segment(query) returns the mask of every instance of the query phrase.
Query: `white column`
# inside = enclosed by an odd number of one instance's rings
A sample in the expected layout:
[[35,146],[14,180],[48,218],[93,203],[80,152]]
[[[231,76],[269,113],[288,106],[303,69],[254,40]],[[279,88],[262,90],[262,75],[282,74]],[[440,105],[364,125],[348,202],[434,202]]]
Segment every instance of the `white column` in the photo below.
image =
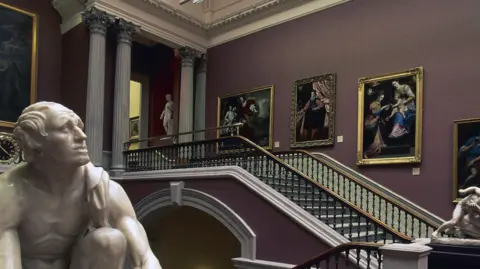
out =
[[395,243],[386,245],[380,248],[380,250],[383,255],[383,268],[388,269],[428,269],[428,256],[433,248],[424,245],[416,244],[405,244]]
[[137,32],[138,32],[139,28],[131,23],[121,19],[116,23],[117,33],[117,46],[116,63],[115,80],[114,103],[113,133],[112,142],[112,165],[110,170],[113,176],[121,176],[125,170],[125,166],[123,154],[123,143],[129,140],[129,102],[131,70],[131,55],[132,35]]
[[[193,131],[194,95],[194,63],[195,57],[198,52],[193,49],[188,47],[184,47],[178,50],[181,57],[181,74],[179,110],[179,127],[178,129],[179,133],[185,132],[189,132]],[[184,135],[179,137],[179,142],[182,143],[192,141],[192,135]]]
[[[206,87],[206,80],[207,62],[207,58],[206,54],[202,54],[200,58],[199,57],[199,62],[197,66],[196,75],[195,100],[194,111],[195,109],[194,120],[194,130],[201,130],[205,129],[205,109]],[[195,133],[195,140],[200,141],[205,139],[205,132]]]
[[106,13],[95,8],[90,8],[82,13],[82,20],[84,24],[88,26],[90,33],[89,62],[87,89],[87,101],[86,108],[85,131],[87,138],[87,145],[91,161],[96,166],[102,166],[103,140],[104,112],[104,95],[105,73],[105,52],[107,28],[114,22],[114,18]]

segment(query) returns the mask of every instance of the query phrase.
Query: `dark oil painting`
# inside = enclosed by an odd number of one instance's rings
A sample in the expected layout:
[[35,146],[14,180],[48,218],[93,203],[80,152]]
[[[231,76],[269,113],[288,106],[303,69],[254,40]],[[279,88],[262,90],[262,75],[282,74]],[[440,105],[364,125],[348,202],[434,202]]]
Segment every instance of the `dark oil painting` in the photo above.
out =
[[[219,127],[224,126],[229,126],[238,123],[244,124],[239,130],[239,134],[255,143],[261,147],[268,149],[272,149],[273,115],[273,106],[274,86],[265,86],[241,93],[226,96],[218,98],[218,114],[217,124]],[[235,148],[240,145],[236,142],[224,140],[222,145],[220,145],[220,149]],[[218,131],[218,137],[231,136],[234,131],[229,128],[225,128]]]
[[420,163],[421,136],[421,132],[418,128],[421,124],[421,108],[422,88],[422,68],[418,68],[400,73],[387,75],[379,78],[360,80],[359,98],[362,98],[359,108],[359,128],[361,128],[359,135],[359,146],[362,148],[357,151],[357,163],[364,164]]
[[293,82],[292,98],[291,148],[302,148],[333,145],[334,141],[335,102],[336,88],[335,74],[332,73],[300,80]]
[[459,198],[458,190],[474,186],[479,188],[480,184],[480,118],[472,119],[458,120],[454,122],[454,129],[453,168],[453,199],[456,200]]
[[36,91],[36,38],[37,18],[34,14],[0,3],[0,126],[13,126],[23,109],[29,105],[35,99]]

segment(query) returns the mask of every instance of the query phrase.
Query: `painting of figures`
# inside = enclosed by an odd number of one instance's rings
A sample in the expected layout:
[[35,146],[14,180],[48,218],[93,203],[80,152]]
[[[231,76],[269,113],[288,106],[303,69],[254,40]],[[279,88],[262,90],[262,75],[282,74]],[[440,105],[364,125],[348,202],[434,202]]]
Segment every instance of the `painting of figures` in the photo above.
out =
[[334,141],[335,102],[336,88],[336,75],[332,73],[295,81],[293,84],[292,99],[291,148],[302,148],[333,145]]
[[422,115],[423,73],[423,68],[419,67],[410,70],[376,77],[362,78],[359,81],[358,139],[357,146],[357,165],[408,163],[420,163],[421,159]]
[[36,98],[36,51],[37,17],[36,15],[2,3],[0,1],[0,126],[12,127],[24,108],[34,102]]
[[453,200],[456,201],[460,200],[458,190],[474,186],[480,187],[480,118],[468,119],[454,121],[453,162]]
[[[218,98],[217,126],[227,126],[239,123],[244,123],[240,130],[240,135],[245,137],[260,146],[266,149],[272,149],[273,115],[273,108],[274,86],[271,85],[258,88],[241,93],[234,94]],[[218,137],[230,136],[233,130],[225,129],[220,129],[217,134]]]

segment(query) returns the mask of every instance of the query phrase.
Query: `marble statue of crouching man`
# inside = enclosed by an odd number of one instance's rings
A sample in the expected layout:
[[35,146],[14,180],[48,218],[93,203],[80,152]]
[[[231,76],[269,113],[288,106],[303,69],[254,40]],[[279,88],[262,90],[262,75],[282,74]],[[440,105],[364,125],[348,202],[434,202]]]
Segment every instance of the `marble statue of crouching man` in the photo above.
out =
[[24,152],[26,163],[18,165],[0,176],[0,269],[123,269],[127,255],[132,269],[161,269],[159,262],[150,249],[145,230],[137,220],[130,200],[120,185],[110,180],[104,169],[95,167],[90,163],[81,119],[72,111],[59,104],[50,102],[39,102],[26,108],[18,119],[14,131],[14,135]]

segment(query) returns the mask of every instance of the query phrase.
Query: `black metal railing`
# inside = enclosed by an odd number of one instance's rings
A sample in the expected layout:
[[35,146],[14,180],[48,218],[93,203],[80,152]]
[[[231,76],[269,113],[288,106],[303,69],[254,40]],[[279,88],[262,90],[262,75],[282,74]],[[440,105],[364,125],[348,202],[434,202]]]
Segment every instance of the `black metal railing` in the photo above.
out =
[[127,172],[221,166],[238,166],[243,168],[328,225],[351,241],[382,242],[411,242],[411,238],[393,229],[374,216],[329,189],[296,169],[252,142],[241,136],[230,136],[216,139],[144,148],[136,150],[126,150],[124,153]]
[[317,268],[328,269],[351,268],[358,268],[371,269],[382,268],[383,257],[380,248],[384,244],[374,243],[360,243],[348,243],[342,244],[314,257],[307,261],[292,268],[293,269],[308,269]]
[[308,152],[300,150],[295,151],[281,152],[277,152],[274,154],[283,161],[329,189],[344,199],[356,205],[373,216],[399,232],[413,238],[429,238],[439,225],[415,212],[399,202],[370,186],[353,175],[334,162],[327,163]]

